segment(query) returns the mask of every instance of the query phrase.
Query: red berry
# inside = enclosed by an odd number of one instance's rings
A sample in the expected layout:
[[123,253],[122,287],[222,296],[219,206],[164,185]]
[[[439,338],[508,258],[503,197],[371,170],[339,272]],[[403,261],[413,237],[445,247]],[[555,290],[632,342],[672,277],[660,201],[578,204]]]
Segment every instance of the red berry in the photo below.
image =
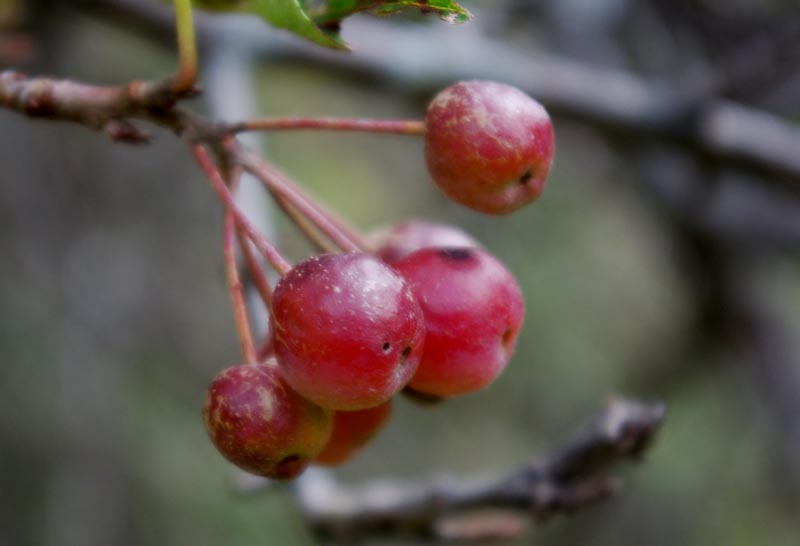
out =
[[337,411],[334,415],[333,433],[327,445],[321,454],[317,456],[314,462],[321,465],[331,466],[341,464],[358,454],[365,444],[377,434],[387,423],[391,414],[391,400],[376,407],[358,411],[347,412]]
[[283,381],[273,360],[273,365],[242,365],[226,369],[219,374],[210,385],[205,402],[203,414],[206,429],[215,446],[230,461],[248,472],[275,479],[290,479],[299,475],[327,444],[332,431],[333,418],[332,413],[299,396]]
[[410,220],[374,231],[370,236],[376,256],[391,265],[413,252],[426,247],[480,247],[481,245],[465,232],[454,226],[418,220]]
[[501,373],[511,356],[524,316],[524,304],[519,286],[513,277],[499,261],[483,250],[475,248],[428,248],[415,252],[394,265],[395,269],[405,277],[422,307],[425,318],[426,334],[425,346],[419,368],[407,387],[414,391],[432,396],[453,396],[481,389],[489,384]]
[[358,410],[376,406],[387,401],[407,383],[417,368],[424,338],[424,322],[421,310],[405,281],[387,265],[371,255],[360,253],[327,254],[312,258],[297,265],[278,282],[274,292],[271,319],[276,355],[283,374],[289,384],[302,395],[324,407],[339,410]]
[[439,187],[454,200],[476,210],[493,214],[507,214],[536,199],[542,191],[553,159],[555,146],[553,128],[548,114],[539,103],[516,88],[500,83],[488,81],[465,81],[447,87],[435,96],[428,108],[426,118],[425,153],[429,172]]

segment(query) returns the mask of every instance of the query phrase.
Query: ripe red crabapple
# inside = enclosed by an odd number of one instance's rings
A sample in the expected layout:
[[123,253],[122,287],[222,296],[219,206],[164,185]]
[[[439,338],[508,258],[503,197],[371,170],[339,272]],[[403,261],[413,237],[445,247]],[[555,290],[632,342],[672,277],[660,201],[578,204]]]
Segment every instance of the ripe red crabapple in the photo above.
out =
[[409,220],[407,221],[373,231],[369,237],[375,255],[390,265],[396,262],[415,251],[427,247],[480,247],[481,245],[465,232],[454,226],[420,220]]
[[334,415],[333,433],[327,445],[313,463],[326,466],[339,465],[349,460],[361,451],[364,445],[378,433],[387,423],[391,414],[391,400],[376,407],[363,410],[348,412],[336,411]]
[[326,408],[352,411],[376,406],[387,401],[408,382],[418,366],[424,335],[424,321],[420,307],[403,278],[377,258],[363,253],[325,254],[307,260],[295,266],[277,284],[274,292],[270,319],[275,342],[275,351],[283,376],[297,392]]
[[408,385],[411,390],[429,395],[446,397],[476,391],[488,385],[501,373],[513,352],[515,342],[524,318],[524,304],[519,286],[513,277],[499,261],[483,250],[475,248],[423,248],[393,265],[407,281],[422,307],[425,318],[426,332],[425,345],[418,370]]
[[425,152],[428,169],[434,181],[451,199],[476,210],[493,214],[507,214],[536,199],[542,191],[552,162],[555,147],[553,128],[548,114],[539,103],[518,89],[501,83],[477,80],[460,82],[446,88],[437,94],[429,105],[426,116]]
[[275,479],[290,479],[298,476],[323,449],[331,436],[333,421],[332,413],[303,398],[291,389],[281,378],[273,359],[271,365],[241,365],[223,370],[210,385],[205,402],[203,413],[206,430],[217,449],[230,461],[248,472]]

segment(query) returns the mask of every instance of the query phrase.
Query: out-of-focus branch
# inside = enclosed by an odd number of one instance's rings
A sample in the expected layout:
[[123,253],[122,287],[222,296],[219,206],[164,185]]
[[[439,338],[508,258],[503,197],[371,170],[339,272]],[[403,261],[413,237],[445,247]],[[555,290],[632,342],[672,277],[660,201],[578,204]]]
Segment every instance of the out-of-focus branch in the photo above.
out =
[[[755,232],[754,237],[763,239],[772,222],[782,222],[781,232],[792,237],[782,242],[796,248],[800,239],[800,223],[792,209],[772,200],[761,203],[764,197],[744,189],[735,178],[729,179],[717,172],[701,170],[691,159],[680,155],[659,153],[644,159],[641,178],[651,190],[674,231],[680,263],[686,271],[685,278],[689,280],[695,319],[689,322],[687,354],[722,353],[727,361],[732,352],[752,376],[762,405],[770,417],[768,422],[779,449],[778,464],[774,465],[782,487],[789,488],[796,501],[800,499],[800,399],[797,395],[800,390],[800,351],[787,320],[777,309],[761,271],[770,261],[764,245],[742,245],[747,235],[742,233],[735,239],[729,237],[730,229],[719,229],[720,220],[715,211],[721,208],[716,201],[735,202],[736,221]],[[684,382],[692,370],[673,366],[655,382],[662,392],[667,381]],[[705,188],[696,182],[700,177],[714,181],[713,189]],[[692,363],[691,358],[677,360]]]
[[528,465],[501,478],[473,482],[449,480],[431,485],[385,482],[375,482],[358,489],[351,489],[338,484],[329,474],[310,471],[297,482],[295,487],[299,504],[310,525],[319,535],[343,539],[379,534],[400,533],[449,539],[481,539],[501,537],[521,531],[520,517],[543,520],[557,514],[569,513],[614,495],[622,485],[620,479],[605,473],[615,464],[624,460],[639,458],[650,445],[665,416],[665,407],[660,403],[648,404],[631,400],[616,399],[611,401],[591,426],[564,447],[539,463]]
[[744,267],[739,269],[740,275],[730,282],[726,293],[730,307],[730,315],[726,332],[727,340],[740,354],[744,363],[748,364],[764,404],[770,415],[774,434],[779,450],[775,476],[783,486],[788,485],[796,502],[800,502],[800,399],[797,394],[800,390],[800,355],[795,337],[790,326],[780,312],[776,311],[757,276]]
[[204,125],[189,113],[176,107],[177,102],[194,94],[195,90],[175,92],[172,88],[172,78],[153,82],[136,81],[129,84],[114,86],[98,86],[67,80],[42,77],[32,78],[13,70],[0,71],[0,106],[22,113],[31,117],[73,122],[108,134],[113,140],[133,144],[147,143],[151,137],[132,123],[131,119],[143,119],[171,129],[180,134],[191,125],[197,131]]
[[[522,88],[537,97],[555,112],[595,126],[629,144],[665,140],[682,146],[691,153],[714,161],[746,168],[754,172],[786,179],[796,189],[800,178],[800,128],[769,113],[713,97],[691,95],[669,86],[650,82],[623,71],[586,66],[557,56],[518,50],[498,40],[485,36],[475,25],[456,29],[447,29],[365,19],[348,20],[345,29],[355,53],[347,55],[327,51],[282,33],[272,32],[255,18],[197,16],[200,43],[210,44],[231,26],[236,26],[238,41],[263,58],[305,61],[371,78],[411,93],[428,93],[456,80],[478,76],[501,80]],[[133,20],[153,34],[163,37],[171,26],[165,11],[137,0],[87,0],[83,3],[110,17],[116,17],[123,23]]]
[[[197,130],[205,125],[198,119],[193,119],[191,114],[176,107],[179,102],[197,95],[199,90],[195,84],[197,68],[196,41],[190,0],[176,0],[175,25],[179,43],[180,65],[177,73],[159,80],[149,81],[137,81],[115,86],[102,86],[67,80],[44,77],[30,77],[18,71],[6,70],[0,72],[0,106],[23,113],[31,117],[74,122],[106,133],[115,141],[137,144],[147,143],[151,137],[131,123],[131,119],[144,119],[181,133],[190,126]],[[185,123],[191,118],[193,123]]]

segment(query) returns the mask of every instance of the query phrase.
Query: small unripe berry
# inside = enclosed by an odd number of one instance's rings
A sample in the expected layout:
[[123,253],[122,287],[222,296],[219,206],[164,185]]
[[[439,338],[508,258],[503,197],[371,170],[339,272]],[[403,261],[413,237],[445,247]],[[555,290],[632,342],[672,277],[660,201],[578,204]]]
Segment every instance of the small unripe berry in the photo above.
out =
[[226,369],[219,374],[210,385],[205,402],[203,414],[206,429],[212,441],[223,456],[247,472],[275,479],[290,479],[298,476],[324,448],[331,436],[333,420],[332,413],[301,397],[283,381],[273,360],[273,365],[242,365]]
[[450,225],[419,220],[410,220],[373,231],[369,237],[375,255],[390,265],[400,260],[415,251],[428,247],[478,247],[482,246],[469,235],[457,227]]
[[387,265],[371,255],[359,253],[321,255],[302,262],[293,268],[277,283],[273,297],[271,319],[276,354],[283,376],[298,393],[328,409],[352,411],[376,406],[387,401],[407,383],[417,368],[424,338],[424,321],[420,307],[403,278]]
[[501,373],[511,356],[524,318],[524,302],[517,282],[501,263],[485,251],[477,248],[430,248],[417,251],[394,265],[395,269],[405,277],[422,307],[426,325],[426,338],[421,362],[408,387],[417,393],[443,397],[458,395],[482,389],[489,384]]
[[534,200],[541,194],[553,159],[555,147],[553,128],[546,110],[536,101],[518,89],[504,84],[488,81],[464,81],[446,88],[436,95],[428,107],[426,118],[425,152],[428,169],[434,181],[452,199],[473,209],[492,214],[507,214]]
[[333,466],[341,464],[351,459],[360,452],[364,445],[376,435],[387,423],[391,414],[391,400],[376,407],[363,410],[348,412],[337,411],[334,415],[333,432],[329,441],[322,453],[314,460],[315,464],[326,466]]

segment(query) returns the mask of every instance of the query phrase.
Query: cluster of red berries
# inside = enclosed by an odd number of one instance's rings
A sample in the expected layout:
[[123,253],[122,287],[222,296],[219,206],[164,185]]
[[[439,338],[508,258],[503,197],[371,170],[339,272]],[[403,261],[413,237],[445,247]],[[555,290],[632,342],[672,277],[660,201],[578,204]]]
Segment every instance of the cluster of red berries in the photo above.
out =
[[[209,388],[203,415],[210,438],[224,456],[244,470],[275,479],[294,478],[310,464],[334,465],[348,460],[388,421],[392,396],[402,391],[422,399],[442,399],[483,389],[501,373],[511,356],[524,317],[524,304],[519,285],[506,268],[468,235],[454,227],[413,221],[373,234],[369,251],[318,255],[293,266],[276,284],[270,306],[271,354],[265,362],[232,367],[219,374]],[[538,103],[514,88],[491,82],[463,82],[443,90],[431,103],[426,118],[426,157],[433,179],[455,200],[488,213],[507,213],[539,196],[553,156],[553,134],[548,115]]]

